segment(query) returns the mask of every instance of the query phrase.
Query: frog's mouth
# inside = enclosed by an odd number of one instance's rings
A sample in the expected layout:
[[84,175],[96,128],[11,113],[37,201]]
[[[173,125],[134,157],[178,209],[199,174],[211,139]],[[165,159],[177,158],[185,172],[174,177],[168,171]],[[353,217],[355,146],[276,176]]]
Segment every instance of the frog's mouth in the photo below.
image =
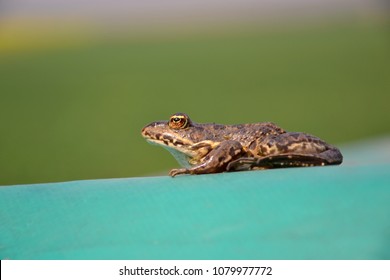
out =
[[188,148],[191,145],[187,145],[182,142],[183,141],[177,140],[173,140],[169,137],[164,137],[167,135],[161,136],[157,139],[153,137],[145,137],[146,141],[151,144],[166,147],[171,149],[175,149],[175,150],[188,155],[188,156],[192,156],[193,152],[192,150]]

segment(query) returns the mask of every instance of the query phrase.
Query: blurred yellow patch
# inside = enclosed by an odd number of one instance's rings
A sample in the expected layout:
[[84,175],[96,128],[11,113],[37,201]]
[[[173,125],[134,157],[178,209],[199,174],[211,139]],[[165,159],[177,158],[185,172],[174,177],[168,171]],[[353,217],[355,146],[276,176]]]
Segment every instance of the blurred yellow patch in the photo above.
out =
[[0,54],[24,51],[41,50],[56,48],[64,48],[79,46],[88,42],[92,37],[90,30],[81,22],[72,23],[68,21],[64,21],[54,20],[56,21],[33,19],[10,19],[1,21],[0,38]]

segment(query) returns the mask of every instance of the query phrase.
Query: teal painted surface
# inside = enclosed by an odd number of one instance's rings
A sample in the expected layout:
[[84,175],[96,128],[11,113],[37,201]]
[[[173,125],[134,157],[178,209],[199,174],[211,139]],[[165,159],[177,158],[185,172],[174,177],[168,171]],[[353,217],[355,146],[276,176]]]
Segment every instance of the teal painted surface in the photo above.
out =
[[286,169],[193,176],[139,178],[85,181],[0,187],[0,259],[19,259],[390,259],[390,178],[389,141],[351,146],[344,149],[345,163],[340,166]]

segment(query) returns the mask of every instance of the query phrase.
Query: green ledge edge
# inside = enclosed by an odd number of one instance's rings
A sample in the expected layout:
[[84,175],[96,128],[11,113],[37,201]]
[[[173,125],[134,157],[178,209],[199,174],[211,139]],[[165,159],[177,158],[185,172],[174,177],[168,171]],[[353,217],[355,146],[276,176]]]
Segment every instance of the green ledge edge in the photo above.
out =
[[157,177],[76,181],[59,183],[7,186],[0,187],[0,259],[212,259],[390,259],[390,142],[388,138],[343,147],[345,162],[340,166],[282,169],[190,176],[179,176],[173,179],[167,176]]

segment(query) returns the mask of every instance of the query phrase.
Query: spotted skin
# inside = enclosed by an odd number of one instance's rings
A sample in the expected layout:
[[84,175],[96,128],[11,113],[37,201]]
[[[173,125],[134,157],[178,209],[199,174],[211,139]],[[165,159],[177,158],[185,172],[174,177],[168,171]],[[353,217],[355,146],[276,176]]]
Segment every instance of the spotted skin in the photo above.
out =
[[187,114],[178,113],[171,116],[169,121],[162,121],[150,123],[142,129],[142,135],[148,142],[162,146],[168,149],[184,168],[172,169],[169,174],[173,177],[180,174],[201,174],[248,170],[265,169],[287,167],[298,167],[319,166],[341,164],[343,159],[341,152],[335,147],[316,137],[305,133],[287,132],[273,123],[266,122],[262,123],[231,125],[226,125],[210,123],[203,124],[193,123]]

